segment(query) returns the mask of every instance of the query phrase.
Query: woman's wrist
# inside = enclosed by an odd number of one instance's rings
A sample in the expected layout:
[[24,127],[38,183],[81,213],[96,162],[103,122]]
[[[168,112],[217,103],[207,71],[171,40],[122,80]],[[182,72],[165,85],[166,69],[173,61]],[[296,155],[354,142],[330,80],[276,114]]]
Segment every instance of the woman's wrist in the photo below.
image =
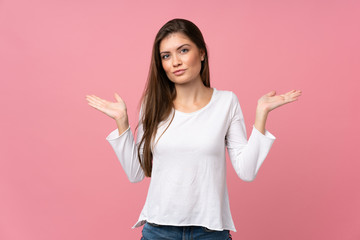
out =
[[269,113],[265,110],[258,107],[257,106],[256,113],[255,122],[254,124],[255,128],[263,134],[265,134],[265,127],[268,114]]
[[125,117],[117,119],[115,119],[116,123],[119,133],[120,136],[124,131],[128,129],[129,125],[128,117],[126,115]]

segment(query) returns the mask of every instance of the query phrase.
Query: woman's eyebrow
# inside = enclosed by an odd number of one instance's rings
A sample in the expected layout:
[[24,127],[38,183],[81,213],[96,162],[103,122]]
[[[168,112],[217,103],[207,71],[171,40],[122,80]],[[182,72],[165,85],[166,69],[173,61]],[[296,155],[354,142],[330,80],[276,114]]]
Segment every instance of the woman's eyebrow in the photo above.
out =
[[[177,48],[177,50],[183,47],[184,46],[189,45],[187,46],[191,46],[188,44],[184,44],[180,46]],[[169,53],[169,51],[162,51],[164,52],[160,52],[160,54],[165,53]]]

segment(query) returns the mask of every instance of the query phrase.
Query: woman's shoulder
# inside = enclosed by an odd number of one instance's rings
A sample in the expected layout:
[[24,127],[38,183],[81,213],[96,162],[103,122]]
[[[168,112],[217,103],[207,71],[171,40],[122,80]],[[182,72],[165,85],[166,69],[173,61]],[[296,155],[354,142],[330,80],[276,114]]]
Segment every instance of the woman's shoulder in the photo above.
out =
[[233,91],[229,90],[219,89],[215,88],[219,99],[223,100],[224,101],[231,101],[231,102],[237,99],[237,97],[235,93]]
[[217,91],[217,104],[222,107],[220,108],[225,108],[229,110],[230,111],[235,111],[239,106],[241,109],[239,100],[235,92],[231,90],[228,90],[216,89]]

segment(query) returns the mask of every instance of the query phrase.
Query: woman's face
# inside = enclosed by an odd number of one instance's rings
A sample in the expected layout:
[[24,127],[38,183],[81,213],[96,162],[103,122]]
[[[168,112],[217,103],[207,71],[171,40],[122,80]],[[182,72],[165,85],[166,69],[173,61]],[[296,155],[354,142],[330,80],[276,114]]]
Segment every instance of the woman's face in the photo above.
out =
[[163,68],[168,78],[173,82],[178,84],[182,84],[187,83],[191,81],[201,80],[200,73],[201,67],[201,63],[204,59],[205,54],[204,51],[199,49],[185,34],[179,32],[177,33],[173,33],[169,35],[161,41],[159,46],[160,52],[160,56]]

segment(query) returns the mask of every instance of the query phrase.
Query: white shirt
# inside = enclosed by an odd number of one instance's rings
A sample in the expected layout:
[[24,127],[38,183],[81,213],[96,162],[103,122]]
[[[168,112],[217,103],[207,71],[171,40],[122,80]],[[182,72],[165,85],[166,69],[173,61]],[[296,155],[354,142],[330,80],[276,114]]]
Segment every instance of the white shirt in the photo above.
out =
[[[273,143],[276,138],[265,129],[265,135],[258,131],[253,125],[252,132],[248,141],[242,111],[237,97],[232,91],[218,90],[214,88],[212,98],[208,104],[195,112],[185,113],[174,109],[175,115],[172,122],[155,146],[152,146],[153,160],[152,174],[146,200],[137,222],[132,228],[143,226],[146,221],[162,225],[188,226],[193,225],[203,226],[211,229],[220,231],[226,229],[236,232],[230,210],[226,178],[226,164],[225,147],[227,147],[230,159],[237,174],[243,181],[253,181],[260,167],[267,155]],[[137,149],[143,133],[143,128],[141,122],[138,128],[136,143],[130,127],[119,136],[118,129],[113,130],[106,138],[114,150],[117,157],[131,182],[138,182],[144,179],[144,173],[139,163]],[[168,119],[159,125],[156,137],[156,142],[167,126],[172,116],[172,112]]]

